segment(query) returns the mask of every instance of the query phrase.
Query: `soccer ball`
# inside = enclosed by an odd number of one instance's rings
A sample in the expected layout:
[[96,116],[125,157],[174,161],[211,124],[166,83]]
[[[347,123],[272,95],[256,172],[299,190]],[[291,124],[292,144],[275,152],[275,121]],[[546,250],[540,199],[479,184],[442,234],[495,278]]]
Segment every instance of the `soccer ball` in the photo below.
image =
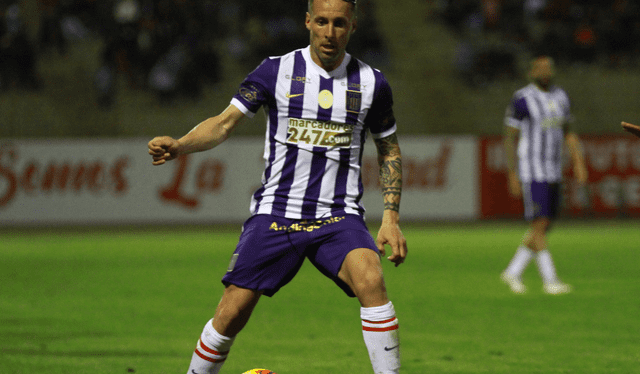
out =
[[257,369],[252,369],[241,374],[278,374],[268,369],[263,369],[255,368]]

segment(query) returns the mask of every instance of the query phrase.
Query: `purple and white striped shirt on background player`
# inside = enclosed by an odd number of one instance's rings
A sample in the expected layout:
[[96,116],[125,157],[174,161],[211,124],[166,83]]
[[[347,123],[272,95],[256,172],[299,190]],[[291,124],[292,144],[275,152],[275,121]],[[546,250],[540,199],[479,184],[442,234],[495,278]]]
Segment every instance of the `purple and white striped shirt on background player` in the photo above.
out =
[[393,134],[397,130],[392,110],[392,95],[390,87],[381,72],[346,54],[342,64],[331,72],[327,72],[312,61],[309,46],[281,56],[265,59],[243,82],[231,103],[249,117],[253,117],[260,107],[264,105],[267,119],[265,148],[264,152],[265,166],[261,187],[254,193],[251,203],[251,214],[269,214],[294,219],[311,219],[348,214],[364,215],[362,203],[363,187],[360,175],[361,161],[368,129],[374,138],[382,138]]
[[548,91],[543,91],[533,83],[515,92],[511,105],[506,110],[505,121],[506,125],[520,130],[520,137],[518,145],[519,173],[522,182],[546,182],[553,183],[562,181],[562,171],[564,135],[564,125],[573,121],[570,111],[570,103],[566,92],[558,87],[553,87]]

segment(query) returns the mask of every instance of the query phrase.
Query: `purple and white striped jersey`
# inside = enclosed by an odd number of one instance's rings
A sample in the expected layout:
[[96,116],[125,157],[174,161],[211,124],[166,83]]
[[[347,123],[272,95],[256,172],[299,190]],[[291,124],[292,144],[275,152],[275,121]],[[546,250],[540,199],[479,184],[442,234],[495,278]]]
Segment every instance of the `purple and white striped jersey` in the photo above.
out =
[[369,131],[375,139],[395,134],[396,124],[393,115],[391,90],[382,73],[347,54],[340,66],[329,73],[314,63],[308,46],[282,56],[265,59],[242,83],[231,103],[249,117],[253,117],[260,107],[264,105],[266,115],[265,166],[261,187],[252,195],[251,214],[269,214],[294,219],[311,219],[348,214],[364,215],[364,208],[361,202],[363,187],[360,174],[363,147]]
[[524,182],[560,182],[562,178],[562,170],[564,135],[564,126],[573,121],[570,109],[569,99],[565,91],[558,87],[553,87],[548,91],[543,91],[532,83],[515,92],[513,99],[506,112],[505,119],[505,125],[521,130],[518,146],[519,170],[520,179]]

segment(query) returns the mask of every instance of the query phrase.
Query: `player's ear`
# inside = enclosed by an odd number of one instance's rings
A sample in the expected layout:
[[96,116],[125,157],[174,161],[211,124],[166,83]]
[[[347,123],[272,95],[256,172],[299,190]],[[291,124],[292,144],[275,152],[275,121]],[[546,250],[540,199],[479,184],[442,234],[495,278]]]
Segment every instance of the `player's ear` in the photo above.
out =
[[311,16],[309,12],[306,13],[305,24],[306,28],[310,31],[311,31],[311,24],[310,26],[311,20]]
[[357,30],[358,22],[357,23],[358,19],[357,16],[355,16],[352,22],[351,35]]

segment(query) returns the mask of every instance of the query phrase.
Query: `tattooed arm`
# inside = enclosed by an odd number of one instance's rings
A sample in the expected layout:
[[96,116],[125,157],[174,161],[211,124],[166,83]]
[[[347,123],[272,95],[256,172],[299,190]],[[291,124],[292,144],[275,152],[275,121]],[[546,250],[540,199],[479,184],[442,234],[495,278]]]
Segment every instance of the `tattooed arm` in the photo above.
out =
[[396,135],[394,134],[385,138],[374,140],[378,151],[379,177],[379,181],[382,188],[382,192],[383,196],[385,213],[389,210],[398,213],[400,204],[402,187],[402,165],[401,154]]
[[379,180],[381,185],[384,204],[384,210],[382,224],[377,239],[377,245],[383,257],[385,254],[385,244],[389,245],[394,253],[387,258],[397,266],[404,262],[407,252],[407,246],[406,241],[399,227],[399,211],[402,188],[402,158],[396,134],[393,134],[387,137],[375,140],[378,153],[378,161],[380,169],[380,175]]

